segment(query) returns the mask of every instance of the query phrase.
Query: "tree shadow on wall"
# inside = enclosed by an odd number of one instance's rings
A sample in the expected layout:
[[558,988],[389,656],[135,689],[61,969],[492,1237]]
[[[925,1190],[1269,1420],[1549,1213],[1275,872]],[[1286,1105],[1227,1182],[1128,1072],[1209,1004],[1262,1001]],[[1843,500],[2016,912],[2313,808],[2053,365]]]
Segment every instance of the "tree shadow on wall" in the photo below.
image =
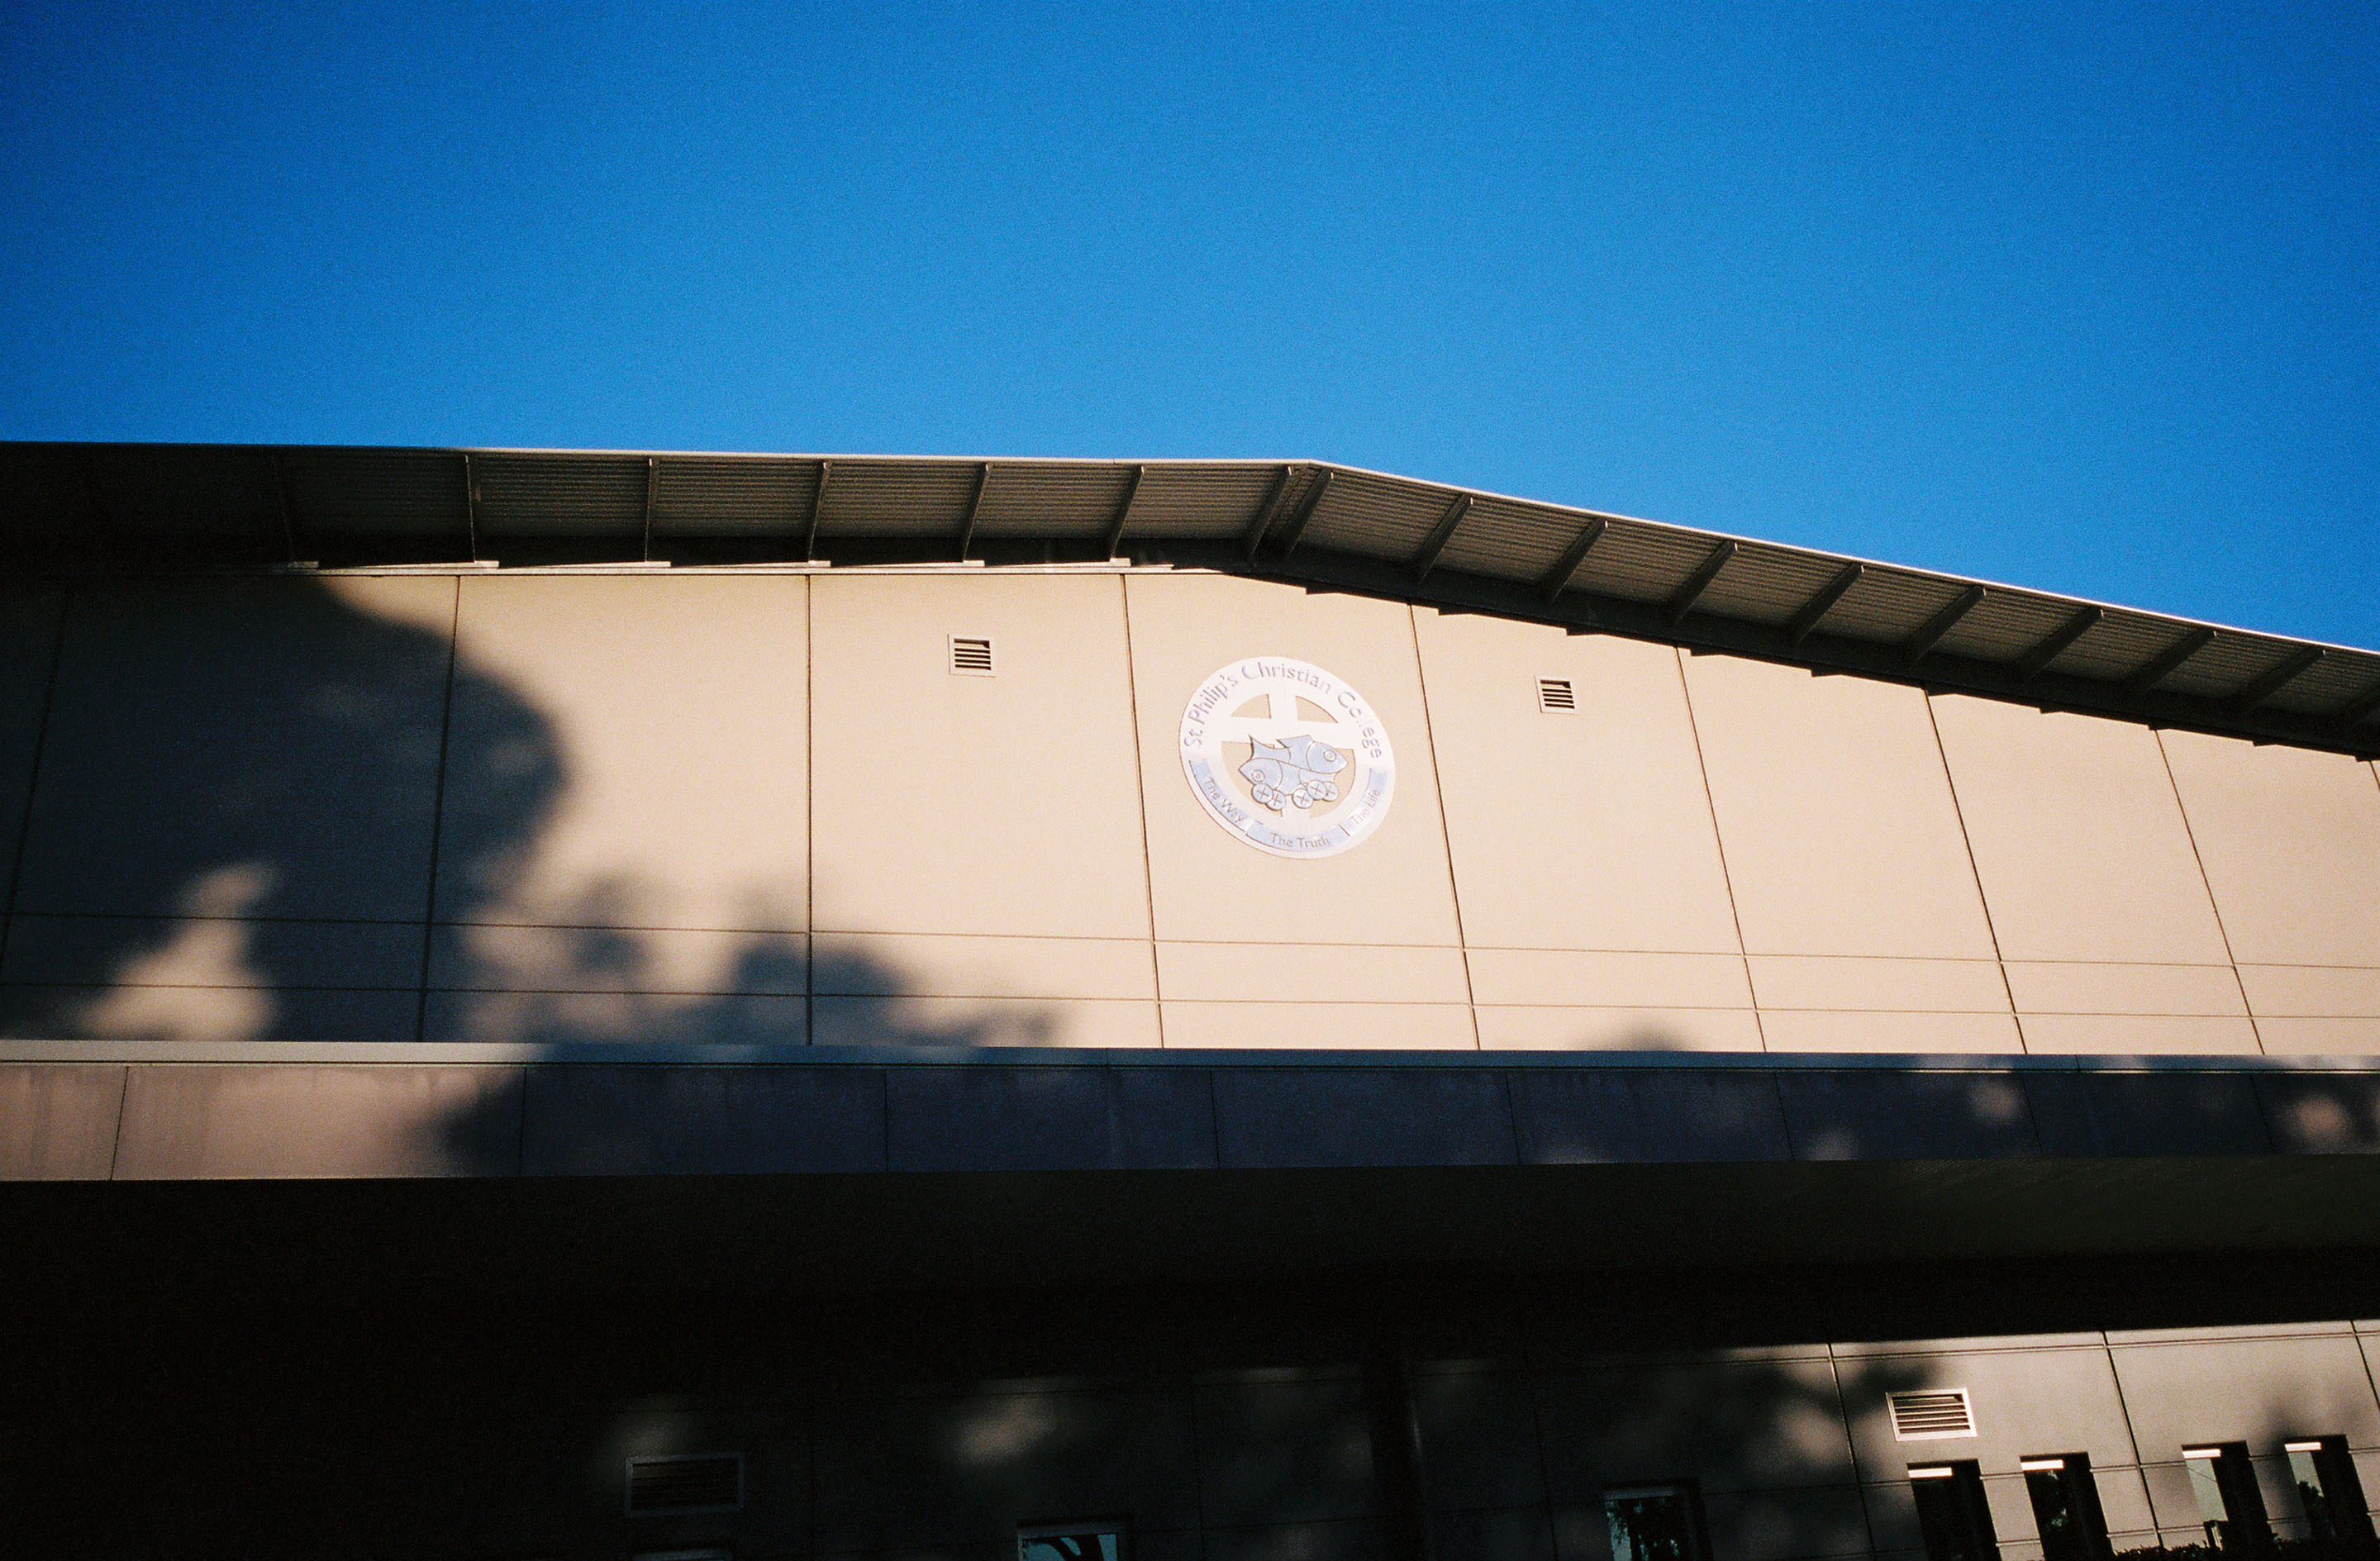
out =
[[[450,648],[458,583],[450,576],[118,582],[15,594],[0,622],[25,654],[50,664],[46,696],[29,705],[17,776],[0,769],[0,804],[30,801],[6,813],[0,868],[16,860],[0,940],[0,1035],[169,1042],[492,1040],[557,1047],[620,1042],[797,1045],[807,1037],[807,950],[798,918],[755,901],[745,933],[692,976],[671,965],[671,934],[641,925],[652,887],[620,876],[589,883],[537,918],[578,925],[532,926],[510,902],[573,784],[566,732],[518,690]],[[1049,1037],[1046,1015],[942,1020],[902,1002],[903,973],[844,956],[818,974],[837,992],[840,1035],[898,1044],[1035,1044]]]

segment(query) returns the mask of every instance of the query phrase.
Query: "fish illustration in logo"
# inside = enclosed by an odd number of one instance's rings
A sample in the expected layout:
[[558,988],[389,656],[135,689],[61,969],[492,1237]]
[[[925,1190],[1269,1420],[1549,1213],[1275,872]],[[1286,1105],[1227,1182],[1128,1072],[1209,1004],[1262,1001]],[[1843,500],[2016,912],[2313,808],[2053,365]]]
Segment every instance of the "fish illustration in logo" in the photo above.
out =
[[1251,784],[1256,802],[1278,812],[1291,805],[1305,809],[1318,802],[1337,801],[1341,793],[1333,777],[1348,765],[1345,754],[1305,734],[1289,736],[1278,744],[1253,738],[1254,754],[1238,770]]

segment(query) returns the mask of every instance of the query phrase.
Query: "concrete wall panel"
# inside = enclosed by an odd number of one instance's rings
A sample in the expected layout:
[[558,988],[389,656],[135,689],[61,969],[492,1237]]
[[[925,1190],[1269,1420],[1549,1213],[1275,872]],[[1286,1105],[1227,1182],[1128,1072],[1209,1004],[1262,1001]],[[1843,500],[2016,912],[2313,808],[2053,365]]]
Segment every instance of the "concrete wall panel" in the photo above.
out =
[[1834,1052],[1964,1055],[2012,1055],[2024,1050],[2016,1022],[2008,1014],[1796,1010],[1763,1010],[1760,1022],[1768,1050],[1779,1052]]
[[2192,1016],[2056,1014],[2024,1013],[2019,1019],[2029,1052],[2054,1055],[2253,1055],[2261,1049],[2254,1023],[2245,1018],[2215,1018]]
[[759,933],[661,927],[545,926],[484,924],[436,926],[431,932],[429,984],[433,990],[448,992],[620,992],[655,994],[804,993],[806,986],[808,937],[799,933]]
[[1833,1372],[1827,1361],[1777,1360],[1739,1363],[1628,1367],[1549,1375],[1539,1382],[1539,1411],[1552,1500],[1560,1505],[1592,1506],[1605,1485],[1641,1483],[1694,1475],[1711,1494],[1851,1482],[1853,1466]]
[[1002,938],[836,933],[820,937],[813,989],[820,994],[892,997],[1152,999],[1159,994],[1150,944],[1141,939]]
[[521,1070],[505,1067],[397,1066],[301,1069],[144,1066],[134,1068],[127,1089],[115,1173],[118,1180],[509,1175],[518,1169]]
[[1469,998],[1463,950],[1454,948],[1366,947],[1285,942],[1268,943],[1158,943],[1159,985],[1165,998],[1225,1001],[1245,999],[1294,1002],[1463,1003]]
[[2021,1013],[2245,1017],[2248,1011],[2239,978],[2230,965],[2117,964],[2068,962],[2049,963],[2010,961],[2006,967],[2009,986]]
[[[2112,1353],[2142,1458],[2150,1462],[2177,1459],[2183,1446],[2246,1439],[2259,1454],[2285,1437],[2343,1434],[2362,1447],[2380,1444],[2380,1413],[2354,1337],[2343,1332],[2289,1337],[2205,1339],[2185,1343],[2118,1346]],[[2160,1526],[2176,1526],[2160,1505]]]
[[[817,927],[833,932],[1148,938],[1149,925],[1122,590],[1113,577],[1053,575],[969,577],[879,575],[820,579],[814,584]],[[997,676],[953,675],[947,643],[953,634],[994,639]]]
[[2179,732],[2159,734],[2234,956],[2247,963],[2380,967],[2380,793],[2369,767],[2342,756]]
[[1153,1001],[1106,998],[822,995],[812,998],[812,1040],[819,1045],[858,1046],[1154,1047],[1160,1045],[1159,1009]]
[[2372,1019],[2380,1016],[2380,969],[2269,965],[2243,962],[2236,968],[2251,1010],[2262,1021],[2268,1018]]
[[712,994],[630,991],[544,992],[540,991],[466,992],[431,990],[423,1003],[423,1039],[435,1042],[473,1042],[566,1047],[600,1047],[617,1044],[798,1046],[808,1041],[807,999],[799,995],[736,993]]
[[425,914],[454,580],[413,577],[321,582],[292,577],[90,587],[71,599],[15,901],[17,911],[154,916],[179,914],[419,921]]
[[[1451,758],[1440,777],[1467,940],[1476,947],[1736,952],[1739,946],[1677,658],[1671,647],[1484,617],[1415,612],[1436,745]],[[1548,714],[1538,706],[1539,678],[1568,679],[1579,708]]]
[[[1411,612],[1402,605],[1306,592],[1283,585],[1188,574],[1132,577],[1126,582],[1158,936],[1164,939],[1229,942],[1286,938],[1309,942],[1455,947],[1460,940]],[[1262,654],[1304,659],[1347,680],[1381,717],[1397,759],[1396,791],[1388,815],[1375,833],[1354,849],[1323,859],[1290,860],[1273,856],[1234,838],[1203,811],[1183,771],[1178,751],[1182,713],[1204,680],[1222,666]]]
[[2219,964],[2230,960],[2154,732],[2133,723],[2074,715],[2050,715],[1991,700],[1945,695],[1932,703],[2002,955],[2010,960]]
[[1281,1049],[1315,1048],[1474,1050],[1479,1045],[1472,1009],[1461,1004],[1378,1003],[1288,1003],[1284,1002],[1167,1000],[1160,1007],[1167,1047]]
[[112,1173],[120,1108],[126,1084],[126,1071],[118,1066],[0,1066],[0,1180],[105,1180]]
[[1483,1006],[1475,1010],[1480,1047],[1488,1050],[1620,1050],[1641,1049],[1754,1053],[1764,1048],[1760,1019],[1752,1010],[1705,1009]]
[[1366,1515],[1371,1505],[1370,1434],[1360,1381],[1329,1380],[1247,1380],[1204,1383],[1195,1390],[1200,1499],[1206,1523],[1220,1526],[1344,1519]]
[[[1896,1355],[1863,1355],[1844,1367],[1844,1394],[1863,1479],[1905,1481],[1909,1463],[1978,1458],[1987,1473],[2011,1472],[2020,1458],[2070,1452],[2088,1453],[2095,1467],[2131,1464],[2134,1458],[2123,1401],[2105,1349],[2033,1349]],[[1895,1440],[1886,1399],[1892,1392],[1968,1388],[1977,1436],[1907,1443]],[[2031,1532],[2029,1514],[2016,1534]]]
[[1752,994],[1742,958],[1731,954],[1589,952],[1473,948],[1467,954],[1473,995],[1482,1004],[1568,1005],[1585,1007],[1666,1007],[1751,1009]]
[[2010,1010],[2007,986],[1998,964],[1985,960],[1852,959],[1803,956],[1755,956],[1748,962],[1753,986],[1763,1009],[1933,1012],[2008,1013]]
[[[461,662],[477,676],[457,681],[450,749],[457,757],[484,752],[495,759],[523,742],[522,706],[541,724],[555,771],[552,791],[532,830],[510,849],[490,852],[484,841],[519,805],[517,774],[504,763],[450,764],[441,841],[440,919],[541,926],[801,932],[807,925],[807,582],[800,576],[527,577],[463,580],[457,628]],[[505,974],[525,990],[567,976],[532,967]]]
[[60,592],[12,583],[0,587],[0,911],[4,911],[11,889],[26,802],[33,779],[42,712],[48,697],[59,618],[65,608]]
[[1795,669],[1721,656],[1688,656],[1683,666],[1747,953],[1990,959],[1996,956],[1924,696],[1915,690],[1848,677],[1817,678]]

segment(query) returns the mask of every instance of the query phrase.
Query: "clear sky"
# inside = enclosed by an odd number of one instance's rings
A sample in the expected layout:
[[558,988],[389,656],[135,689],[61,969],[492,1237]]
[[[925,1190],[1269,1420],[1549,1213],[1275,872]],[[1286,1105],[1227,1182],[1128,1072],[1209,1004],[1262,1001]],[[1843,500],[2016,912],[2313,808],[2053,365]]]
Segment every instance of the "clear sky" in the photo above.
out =
[[40,4],[4,0],[0,45],[0,437],[1322,459],[1943,569],[2323,639],[2380,645],[2380,6],[2360,4],[1764,6],[1011,7]]

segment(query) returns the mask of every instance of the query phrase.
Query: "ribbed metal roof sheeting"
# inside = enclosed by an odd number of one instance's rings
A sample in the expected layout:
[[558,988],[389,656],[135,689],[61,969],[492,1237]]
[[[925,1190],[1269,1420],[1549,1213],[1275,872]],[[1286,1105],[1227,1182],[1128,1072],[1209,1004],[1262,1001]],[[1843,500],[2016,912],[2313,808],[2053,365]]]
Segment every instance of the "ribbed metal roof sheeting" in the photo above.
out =
[[656,460],[653,529],[657,537],[723,537],[781,534],[805,526],[817,493],[820,466],[813,461],[748,457],[674,456]]
[[1221,567],[2010,697],[2043,705],[2353,751],[2380,750],[2380,656],[1867,562],[1831,600],[1857,560],[1312,462],[1077,460],[240,446],[0,444],[7,497],[0,544],[28,557],[249,564],[324,557],[495,560],[560,541],[578,559],[667,557],[671,539],[744,538],[757,560],[881,556],[887,547],[953,561],[991,543],[1037,542],[1076,557],[1107,545],[1145,557]]
[[1105,537],[1131,478],[1131,466],[1044,460],[992,463],[977,515],[977,535],[986,538],[1027,537],[1078,540]]

